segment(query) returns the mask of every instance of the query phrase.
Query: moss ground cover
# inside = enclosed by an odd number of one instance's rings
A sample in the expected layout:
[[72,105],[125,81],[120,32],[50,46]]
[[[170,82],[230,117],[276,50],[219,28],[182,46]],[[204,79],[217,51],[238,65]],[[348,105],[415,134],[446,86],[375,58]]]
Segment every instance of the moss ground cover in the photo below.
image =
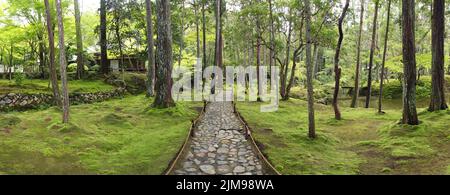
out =
[[286,102],[281,102],[279,111],[272,113],[259,113],[260,103],[238,103],[238,108],[253,129],[256,138],[275,167],[284,174],[446,174],[450,161],[450,112],[429,113],[419,108],[422,124],[417,127],[398,125],[398,121],[401,117],[401,111],[387,110],[387,114],[379,115],[375,109],[362,109],[341,108],[344,119],[340,121],[334,120],[334,114],[331,107],[322,105],[316,105],[316,120],[318,136],[318,140],[310,140],[307,136],[307,103],[301,100],[293,99]]
[[158,110],[148,108],[152,100],[141,96],[130,96],[120,100],[113,100],[95,104],[75,106],[71,107],[71,122],[67,125],[60,124],[61,116],[58,107],[40,111],[16,112],[0,115],[0,173],[9,174],[161,174],[174,156],[183,142],[191,124],[190,120],[198,116],[197,108],[202,106],[192,103],[180,103],[174,108]]
[[[52,92],[48,80],[31,80],[27,79],[23,81],[22,85],[16,85],[15,81],[4,80],[0,79],[0,94],[16,93],[20,93],[37,94],[35,93],[51,94]],[[72,93],[76,92],[83,93],[106,91],[110,91],[114,89],[114,86],[107,84],[100,80],[74,80],[69,82],[69,91]]]

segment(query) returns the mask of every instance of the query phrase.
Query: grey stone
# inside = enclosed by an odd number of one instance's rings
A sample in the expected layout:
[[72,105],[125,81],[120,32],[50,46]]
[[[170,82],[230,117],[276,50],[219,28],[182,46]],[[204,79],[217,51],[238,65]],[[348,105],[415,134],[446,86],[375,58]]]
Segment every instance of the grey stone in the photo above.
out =
[[217,153],[221,154],[225,154],[229,152],[229,149],[225,148],[219,148],[217,151]]
[[208,157],[211,158],[215,158],[216,156],[216,154],[214,153],[208,153]]
[[217,168],[217,173],[222,175],[225,174],[231,173],[231,167],[228,165],[219,165]]
[[245,172],[245,167],[240,166],[236,166],[233,171],[235,173],[241,173]]

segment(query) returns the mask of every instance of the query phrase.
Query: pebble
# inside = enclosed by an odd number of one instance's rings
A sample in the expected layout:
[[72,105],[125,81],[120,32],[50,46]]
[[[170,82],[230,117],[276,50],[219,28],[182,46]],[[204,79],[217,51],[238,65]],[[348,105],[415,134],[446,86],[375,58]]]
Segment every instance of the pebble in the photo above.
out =
[[236,166],[233,171],[235,173],[241,173],[245,172],[245,167],[241,166]]

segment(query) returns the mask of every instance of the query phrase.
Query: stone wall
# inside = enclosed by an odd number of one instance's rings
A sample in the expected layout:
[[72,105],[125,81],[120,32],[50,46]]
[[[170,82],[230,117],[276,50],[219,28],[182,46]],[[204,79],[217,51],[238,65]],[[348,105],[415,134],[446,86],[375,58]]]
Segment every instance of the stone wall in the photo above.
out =
[[[26,110],[31,109],[46,107],[52,106],[52,101],[53,97],[49,94],[19,94],[9,93],[11,94],[0,95],[0,111]],[[123,97],[127,91],[123,88],[119,88],[109,92],[80,93],[74,93],[70,94],[70,104],[74,105],[99,102],[119,97]]]

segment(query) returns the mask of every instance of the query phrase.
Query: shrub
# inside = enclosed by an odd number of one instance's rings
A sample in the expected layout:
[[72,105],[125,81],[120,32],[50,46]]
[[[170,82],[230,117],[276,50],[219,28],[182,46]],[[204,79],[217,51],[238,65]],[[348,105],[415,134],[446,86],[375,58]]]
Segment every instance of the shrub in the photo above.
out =
[[391,80],[390,82],[385,84],[384,86],[383,93],[383,97],[387,98],[388,99],[393,99],[400,98],[402,97],[403,89],[402,84],[400,81],[396,80]]
[[22,86],[23,82],[25,79],[25,74],[21,73],[14,73],[14,80],[16,85],[18,86]]
[[[77,63],[72,63],[68,65],[68,72],[76,72],[77,68]],[[84,68],[85,71],[89,71],[89,67],[85,65]]]
[[91,70],[97,72],[100,70],[100,65],[95,65],[91,67]]
[[[401,82],[397,80],[390,80],[389,83],[385,83],[383,92],[383,96],[388,99],[394,99],[401,98],[402,96],[403,91],[403,87]],[[416,91],[416,95],[418,99],[429,97],[431,95],[432,85],[431,81],[431,77],[422,77],[421,79],[417,81]],[[378,86],[374,89],[378,91]]]

